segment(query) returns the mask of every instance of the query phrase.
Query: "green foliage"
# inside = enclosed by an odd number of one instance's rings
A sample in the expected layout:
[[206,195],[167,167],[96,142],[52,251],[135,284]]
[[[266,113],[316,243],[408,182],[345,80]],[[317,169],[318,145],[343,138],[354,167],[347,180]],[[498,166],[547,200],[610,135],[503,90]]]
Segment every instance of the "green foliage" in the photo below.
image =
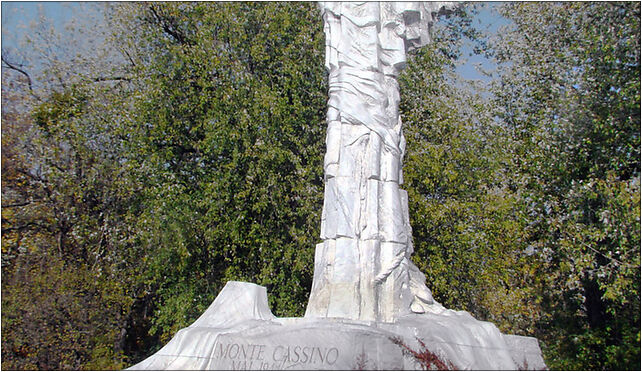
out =
[[493,50],[501,66],[499,82],[494,88],[498,118],[506,124],[506,148],[515,155],[506,164],[512,171],[511,186],[520,196],[526,224],[525,233],[535,255],[541,263],[536,267],[542,299],[537,336],[543,341],[549,367],[564,369],[640,369],[639,333],[640,329],[640,79],[640,6],[634,3],[564,3],[551,6],[535,3],[509,4],[502,8],[503,14],[515,22],[514,27],[503,31]]
[[532,284],[535,280],[530,257],[524,253],[525,246],[521,213],[517,205],[518,197],[505,186],[504,179],[501,129],[496,125],[488,110],[489,102],[481,94],[476,94],[454,75],[453,57],[457,57],[453,39],[456,35],[476,35],[468,30],[467,15],[461,15],[435,34],[435,42],[414,55],[400,79],[403,116],[408,147],[404,168],[405,186],[409,194],[415,253],[413,257],[419,268],[426,274],[428,284],[437,300],[448,307],[468,310],[477,317],[493,321],[505,332],[530,333],[534,330],[533,318],[538,309],[530,306],[538,300]]
[[[33,127],[30,118],[23,115],[2,117],[11,123],[7,134],[12,140],[11,147],[15,155],[3,162],[3,173],[7,170],[10,176],[3,179],[3,281],[2,292],[3,314],[3,344],[12,345],[3,349],[3,369],[40,369],[121,368],[125,366],[124,341],[134,301],[136,270],[127,237],[130,233],[124,206],[136,200],[132,189],[124,187],[119,177],[118,150],[109,124],[114,115],[99,101],[87,98],[96,93],[112,100],[110,104],[117,102],[119,97],[102,88],[78,85],[64,91],[52,93],[50,99],[33,107]],[[24,132],[13,130],[13,124]]]
[[145,209],[140,217],[138,240],[149,252],[146,270],[147,280],[156,290],[156,312],[152,332],[158,332],[164,342],[180,328],[189,324],[205,309],[228,280],[244,280],[267,286],[273,311],[280,315],[302,315],[311,283],[313,248],[316,242],[322,197],[322,157],[326,92],[322,50],[323,36],[315,4],[231,4],[199,3],[134,5],[131,23],[141,30],[129,40],[145,53],[134,56],[144,62],[136,70],[142,83],[132,103],[134,115],[128,125],[131,144],[129,162],[136,178],[144,187]]
[[450,61],[457,54],[451,49],[454,35],[482,36],[462,29],[469,27],[465,16],[436,35],[435,43],[416,54],[402,77],[402,104],[408,147],[405,174],[409,197],[417,264],[425,274],[436,298],[448,307],[466,309],[479,318],[495,322],[503,331],[539,337],[549,367],[563,369],[639,369],[640,295],[640,151],[639,4],[554,4],[522,3],[502,6],[503,15],[514,21],[491,40],[476,39],[483,52],[495,57],[500,68],[489,95],[456,79]]
[[[80,264],[68,264],[54,257],[35,258],[41,262],[16,262],[17,270],[3,277],[3,331],[2,335],[3,349],[3,369],[35,369],[122,368],[126,366],[123,356],[113,344],[121,330],[123,307],[131,302],[123,288],[105,275],[96,276],[91,267]],[[25,260],[34,258],[26,256]]]

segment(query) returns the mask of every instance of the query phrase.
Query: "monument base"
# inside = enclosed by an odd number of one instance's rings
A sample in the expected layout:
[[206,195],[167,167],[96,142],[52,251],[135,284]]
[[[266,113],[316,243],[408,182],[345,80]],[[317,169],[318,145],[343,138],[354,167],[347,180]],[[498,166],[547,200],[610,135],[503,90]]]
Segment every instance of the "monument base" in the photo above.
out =
[[442,363],[452,369],[497,370],[546,369],[536,338],[501,334],[492,323],[478,321],[466,312],[447,310],[437,313],[413,314],[405,316],[392,323],[368,322],[336,318],[277,318],[269,311],[266,288],[254,284],[239,282],[228,282],[217,298],[202,316],[190,326],[179,331],[172,340],[155,354],[130,368],[134,370],[382,370],[424,370],[420,361],[411,355],[408,349],[420,352],[427,350]]

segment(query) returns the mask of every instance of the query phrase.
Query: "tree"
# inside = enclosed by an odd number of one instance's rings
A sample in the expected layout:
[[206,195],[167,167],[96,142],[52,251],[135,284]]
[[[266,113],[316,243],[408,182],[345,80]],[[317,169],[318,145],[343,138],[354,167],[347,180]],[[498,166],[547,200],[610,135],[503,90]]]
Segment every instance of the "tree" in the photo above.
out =
[[514,21],[514,26],[501,31],[491,50],[501,65],[500,77],[495,87],[497,115],[506,130],[506,149],[512,153],[505,169],[511,170],[510,187],[520,195],[530,250],[541,261],[537,267],[543,312],[539,320],[537,336],[543,341],[550,368],[567,369],[639,369],[640,301],[640,208],[640,132],[640,7],[633,3],[575,3],[549,4],[508,4],[502,8],[503,15]]
[[129,20],[118,36],[132,60],[137,94],[131,99],[132,113],[128,122],[128,166],[134,178],[143,185],[144,208],[138,222],[137,241],[150,254],[145,262],[147,279],[155,295],[156,310],[153,330],[165,342],[180,328],[187,326],[207,307],[228,280],[243,280],[267,286],[271,307],[278,315],[301,315],[304,311],[312,276],[312,258],[321,207],[322,161],[326,85],[322,59],[323,36],[315,4],[281,4],[199,3],[195,4],[132,4],[121,9],[129,15],[117,18]]
[[[35,81],[39,99],[18,110],[20,115],[5,142],[13,150],[3,160],[3,186],[3,294],[3,368],[120,368],[126,355],[135,363],[202,312],[228,280],[246,280],[268,286],[271,304],[278,315],[302,314],[311,280],[313,251],[321,204],[321,166],[326,88],[322,59],[323,37],[314,4],[124,4],[106,8],[107,25],[114,35],[102,38],[105,50],[118,50],[122,58],[115,56],[111,63],[48,53],[48,28],[42,25],[32,36],[37,56],[49,66]],[[5,67],[17,66],[3,56]],[[12,114],[3,108],[3,121]]]
[[[62,74],[61,66],[68,62],[46,54],[38,55],[50,68],[34,73],[24,66],[17,66],[3,53],[3,147],[3,151],[2,286],[2,343],[3,369],[40,369],[123,368],[126,331],[132,321],[136,289],[136,267],[127,262],[137,262],[131,255],[126,207],[135,201],[132,188],[124,188],[120,174],[121,146],[112,129],[117,120],[120,101],[118,79],[109,78],[112,71],[78,56],[72,73]],[[54,37],[37,32],[35,37]],[[98,57],[106,56],[98,50]]]
[[404,170],[405,186],[409,193],[411,221],[415,252],[413,259],[425,274],[434,297],[446,307],[470,311],[477,318],[494,322],[506,333],[533,334],[537,309],[531,305],[538,297],[534,287],[533,259],[525,253],[523,217],[517,203],[519,197],[505,186],[506,175],[502,166],[508,155],[502,151],[503,133],[489,109],[491,103],[479,86],[463,81],[455,72],[455,61],[461,57],[460,43],[466,38],[482,42],[481,35],[471,22],[476,9],[472,6],[463,6],[449,18],[441,21],[441,26],[434,33],[434,43],[414,54],[401,78],[402,110],[408,149]]

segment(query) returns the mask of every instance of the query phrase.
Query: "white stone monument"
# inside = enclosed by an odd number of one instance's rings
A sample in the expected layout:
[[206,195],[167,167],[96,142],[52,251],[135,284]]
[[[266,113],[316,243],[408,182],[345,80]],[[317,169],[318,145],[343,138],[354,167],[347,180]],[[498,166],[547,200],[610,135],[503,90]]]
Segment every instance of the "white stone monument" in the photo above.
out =
[[230,370],[339,369],[420,369],[425,366],[401,347],[400,342],[417,351],[424,351],[421,343],[448,367],[459,369],[495,370],[538,369],[546,368],[536,339],[502,334],[493,324],[476,320],[468,312],[447,310],[434,300],[422,274],[409,258],[413,250],[407,195],[400,187],[403,181],[401,163],[405,148],[399,112],[399,91],[397,76],[404,67],[408,50],[425,45],[429,40],[431,27],[437,16],[449,4],[408,2],[384,3],[321,2],[326,40],[326,67],[329,73],[328,123],[325,162],[325,194],[321,226],[322,243],[316,246],[314,276],[309,304],[304,318],[275,318],[269,310],[265,288],[249,283],[229,282],[205,313],[193,325],[181,330],[163,349],[130,369],[223,369]]
[[398,74],[405,67],[407,50],[425,45],[429,40],[431,26],[443,3],[397,2],[367,3],[329,2],[321,4],[326,40],[326,67],[329,73],[328,125],[324,166],[325,174],[325,193],[320,235],[324,242],[316,247],[314,281],[306,316],[333,317],[366,320],[391,321],[411,311],[423,314],[434,302],[430,291],[425,285],[425,278],[409,258],[413,250],[411,229],[409,221],[407,193],[399,187],[403,180],[401,163],[405,149],[399,106]]

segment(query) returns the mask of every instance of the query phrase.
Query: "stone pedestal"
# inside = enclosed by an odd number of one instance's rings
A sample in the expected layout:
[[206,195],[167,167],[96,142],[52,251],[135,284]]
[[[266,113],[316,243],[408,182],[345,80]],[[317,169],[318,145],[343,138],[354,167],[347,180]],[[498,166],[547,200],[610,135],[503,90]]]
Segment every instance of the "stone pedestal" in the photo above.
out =
[[375,370],[422,370],[422,365],[393,341],[397,338],[413,350],[421,351],[418,339],[443,361],[457,369],[490,370],[546,369],[536,338],[501,334],[493,324],[476,320],[467,313],[444,309],[439,313],[412,314],[399,318],[393,323],[361,321],[338,318],[275,318],[267,306],[266,288],[249,283],[229,282],[208,309],[193,325],[179,331],[171,341],[154,355],[130,368],[134,370],[350,370],[358,369]]

